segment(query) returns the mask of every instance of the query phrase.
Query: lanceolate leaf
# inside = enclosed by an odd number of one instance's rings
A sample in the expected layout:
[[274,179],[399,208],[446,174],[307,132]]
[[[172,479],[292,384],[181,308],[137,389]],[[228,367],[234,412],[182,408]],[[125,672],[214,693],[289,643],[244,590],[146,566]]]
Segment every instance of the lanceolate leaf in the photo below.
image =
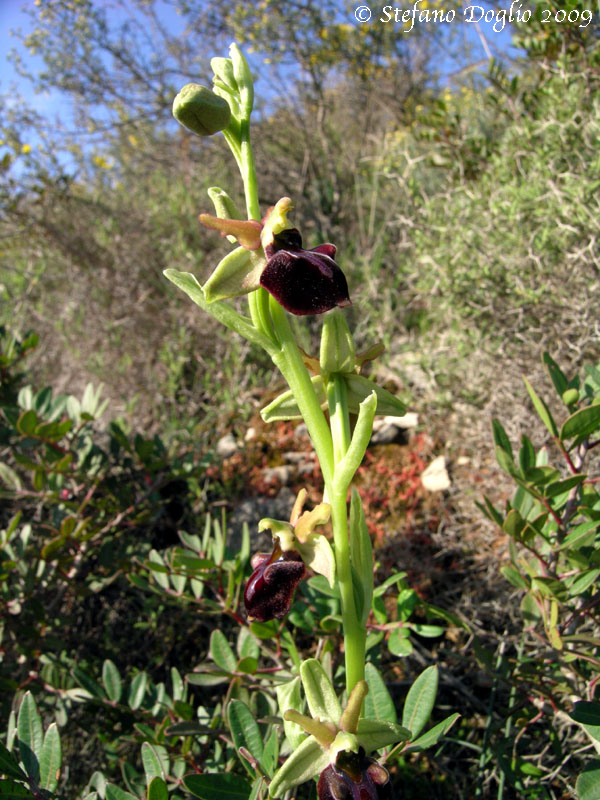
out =
[[17,726],[17,731],[19,743],[19,753],[28,775],[37,781],[39,777],[39,761],[43,744],[43,731],[41,719],[37,709],[35,701],[31,693],[27,692],[23,698],[19,711]]
[[217,665],[225,672],[233,673],[236,669],[237,659],[225,636],[219,629],[214,629],[210,638],[210,655]]
[[436,725],[419,737],[411,742],[410,747],[404,752],[410,752],[421,751],[437,743],[442,736],[444,736],[460,716],[459,713],[455,713]]
[[124,790],[117,785],[111,783],[107,783],[105,793],[106,800],[139,800],[134,795]]
[[113,702],[117,703],[120,701],[122,692],[122,682],[116,665],[110,660],[106,659],[103,664],[102,677],[103,684],[109,699]]
[[525,385],[535,408],[540,418],[554,437],[558,437],[558,430],[556,424],[548,407],[544,401],[537,394],[527,379],[528,378],[524,378]]
[[242,747],[246,748],[255,760],[260,761],[263,754],[263,746],[261,734],[257,723],[248,707],[241,700],[232,700],[229,705],[228,712],[228,719],[231,732],[235,746],[238,751]]
[[340,704],[334,689],[321,663],[315,659],[308,659],[302,663],[300,670],[301,677],[311,716],[323,720],[329,720],[338,724],[342,712]]
[[402,725],[412,731],[413,736],[417,736],[424,727],[429,718],[434,705],[438,683],[438,671],[436,666],[431,666],[424,670],[415,681],[411,687],[406,698],[403,710]]
[[573,710],[570,715],[572,719],[583,727],[591,738],[597,742],[600,742],[600,701],[590,702],[582,701],[575,703]]
[[45,735],[39,761],[40,763],[40,786],[45,789],[51,792],[55,791],[57,787],[61,764],[61,745],[60,736],[55,722],[48,727]]
[[560,439],[563,440],[575,437],[588,437],[600,428],[600,402],[596,404],[580,409],[566,419],[562,427],[560,433]]
[[153,778],[158,777],[164,778],[166,770],[168,770],[169,759],[165,748],[159,745],[152,745],[147,742],[143,742],[141,750],[141,755],[147,782],[149,783]]
[[395,723],[397,722],[396,710],[393,701],[377,668],[372,663],[367,663],[365,667],[365,679],[369,687],[369,692],[364,701],[364,715],[366,718],[375,719],[379,721]]

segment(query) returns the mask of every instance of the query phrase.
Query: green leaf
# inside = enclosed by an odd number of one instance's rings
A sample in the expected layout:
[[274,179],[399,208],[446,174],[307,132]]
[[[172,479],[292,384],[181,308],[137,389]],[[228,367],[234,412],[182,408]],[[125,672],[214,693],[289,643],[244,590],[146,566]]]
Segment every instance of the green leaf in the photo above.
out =
[[241,627],[236,642],[236,651],[239,657],[243,659],[249,657],[259,660],[260,655],[260,647],[255,637],[253,636],[248,627]]
[[158,777],[165,778],[169,767],[169,758],[166,749],[159,745],[152,745],[147,742],[143,742],[141,749],[141,756],[147,783],[149,784],[153,778]]
[[264,266],[264,254],[262,258],[245,248],[240,246],[227,254],[219,263],[204,285],[203,288],[206,300],[209,303],[245,294],[258,288],[260,284],[260,276]]
[[558,437],[558,429],[550,411],[544,400],[539,397],[525,376],[524,381],[528,392],[533,403],[534,407],[540,418],[550,432],[553,437]]
[[23,780],[27,777],[25,773],[11,754],[1,742],[0,744],[0,773],[8,777]]
[[106,694],[103,688],[81,668],[75,667],[72,671],[73,676],[78,683],[93,697],[97,699],[104,700],[106,699]]
[[26,436],[33,436],[34,433],[39,422],[37,415],[32,409],[25,411],[19,416],[17,423],[17,430],[22,434]]
[[302,662],[300,669],[300,675],[311,715],[314,718],[318,717],[323,720],[329,720],[338,725],[342,712],[339,701],[329,678],[322,665],[318,660],[313,658]]
[[494,418],[492,421],[492,429],[495,446],[501,449],[509,456],[511,461],[514,460],[511,442],[504,428],[498,419]]
[[576,437],[588,437],[600,428],[600,402],[596,404],[580,409],[566,419],[561,428],[560,435],[560,439],[564,440]]
[[374,583],[372,545],[368,531],[361,499],[357,490],[353,487],[351,495],[349,530],[350,534],[350,551],[353,570],[353,585],[357,579],[361,589],[360,593],[355,592],[355,601],[356,594],[360,594],[362,601],[361,607],[357,607],[357,615],[364,626],[371,609]]
[[60,737],[56,723],[51,723],[46,732],[39,759],[40,775],[40,787],[53,793],[57,788],[62,758]]
[[103,684],[106,690],[108,697],[112,702],[117,703],[120,701],[122,693],[122,682],[116,665],[110,660],[106,659],[103,664],[102,677]]
[[357,737],[361,745],[368,752],[385,747],[400,741],[405,741],[411,739],[411,731],[394,723],[379,721],[366,718],[362,718],[358,721],[357,730]]
[[503,575],[512,585],[521,590],[527,590],[530,586],[518,571],[515,567],[505,566],[500,570]]
[[[302,415],[294,395],[291,390],[287,390],[278,396],[266,406],[260,410],[261,417],[266,422],[285,421],[301,419]],[[315,390],[318,400],[321,405],[326,402],[325,390],[323,384],[323,380],[321,375],[311,376],[311,381]]]
[[397,723],[397,716],[395,707],[390,694],[377,668],[371,663],[365,664],[365,679],[369,687],[369,692],[364,701],[364,714],[366,718],[386,722]]
[[146,800],[168,800],[168,788],[166,783],[161,777],[157,776],[150,780],[147,791]]
[[9,488],[17,491],[22,487],[21,481],[18,475],[11,467],[0,461],[0,480]]
[[171,281],[181,289],[199,306],[218,320],[250,341],[262,347],[272,354],[276,354],[277,350],[271,340],[257,330],[250,319],[244,317],[227,304],[221,301],[216,301],[209,304],[206,299],[203,291],[195,276],[190,273],[180,272],[174,269],[167,269],[163,273],[167,279]]
[[536,455],[534,447],[530,439],[526,435],[522,435],[521,440],[521,446],[519,452],[519,465],[522,473],[525,474],[530,469],[534,467],[536,463]]
[[600,742],[600,702],[591,702],[581,701],[575,703],[573,710],[569,715],[572,719],[583,727],[591,738],[597,742]]
[[111,783],[106,783],[105,796],[106,800],[140,800],[132,794],[122,789],[118,786]]
[[407,412],[407,406],[390,392],[377,385],[369,378],[352,373],[346,373],[344,376],[346,385],[348,409],[352,414],[359,414],[360,406],[374,392],[376,396],[376,406],[373,410],[373,414],[388,416],[404,416]]
[[587,764],[583,771],[578,777],[576,785],[576,789],[579,800],[600,800],[600,759],[596,759]]
[[211,657],[217,665],[225,672],[232,673],[236,671],[237,660],[235,655],[224,634],[218,629],[214,629],[210,638],[210,646],[209,651]]
[[248,800],[251,790],[251,785],[241,777],[228,773],[213,774],[205,773],[200,775],[192,774],[184,777],[183,782],[187,790],[193,795],[203,800]]
[[581,594],[587,590],[591,586],[597,584],[597,580],[600,575],[600,569],[595,569],[587,570],[578,575],[575,579],[569,582],[569,594],[572,596]]
[[146,672],[142,671],[133,678],[130,685],[128,696],[128,704],[133,710],[137,710],[141,706],[146,690],[148,682],[148,676]]
[[408,637],[410,631],[406,629],[394,629],[390,635],[388,641],[388,648],[392,654],[398,657],[405,657],[409,655],[413,652],[414,648],[412,643]]
[[0,779],[0,797],[4,800],[35,800],[34,796],[26,786],[11,779],[9,780],[4,780]]
[[17,732],[20,757],[28,776],[37,782],[39,778],[39,761],[43,745],[43,731],[41,718],[37,710],[36,704],[32,694],[28,691],[24,696],[20,707],[17,722]]
[[412,741],[410,745],[404,752],[419,752],[428,748],[437,743],[447,732],[461,715],[458,713],[454,713],[430,729],[421,736]]
[[405,578],[407,573],[405,572],[400,572],[394,574],[386,579],[375,588],[373,593],[374,597],[379,597],[384,594],[387,589]]
[[596,532],[600,526],[600,522],[593,520],[581,524],[574,528],[565,538],[560,546],[559,550],[570,549],[575,549],[592,543],[595,537]]
[[425,669],[414,682],[410,688],[403,706],[402,725],[412,731],[412,736],[417,736],[421,731],[430,717],[434,705],[438,684],[438,670],[436,666],[432,666]]
[[569,384],[566,377],[559,366],[547,352],[544,352],[542,359],[546,366],[555,388],[559,396],[562,396],[567,389]]
[[[277,687],[276,692],[280,714],[283,718],[285,711],[292,709],[302,713],[304,709],[304,704],[302,700],[300,688],[300,680],[299,676],[290,681]],[[284,719],[283,726],[286,737],[292,749],[296,749],[304,739],[305,735],[303,729],[296,723]]]
[[278,738],[277,728],[273,726],[269,735],[264,744],[260,765],[270,779],[276,770],[279,753]]
[[[262,739],[258,725],[252,713],[246,705],[241,700],[232,700],[229,705],[228,710],[228,720],[234,744],[239,753],[241,746],[247,749],[254,759],[260,762],[263,754],[263,746]],[[247,761],[243,759],[245,766]]]

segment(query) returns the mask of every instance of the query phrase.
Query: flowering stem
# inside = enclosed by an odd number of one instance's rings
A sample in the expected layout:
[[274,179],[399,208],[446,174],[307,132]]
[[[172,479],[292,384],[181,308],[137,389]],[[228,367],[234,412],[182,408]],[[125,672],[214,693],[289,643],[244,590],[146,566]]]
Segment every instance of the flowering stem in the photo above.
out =
[[[329,493],[332,510],[331,514],[336,560],[336,570],[341,599],[346,671],[346,687],[349,694],[359,681],[364,680],[365,647],[366,643],[366,628],[361,624],[356,611],[350,559],[347,498],[347,484],[334,480]],[[328,384],[328,400],[335,466],[339,464],[347,453],[351,441],[346,386],[341,375],[333,373]]]
[[313,385],[295,340],[285,311],[275,299],[270,296],[269,303],[274,332],[279,341],[280,349],[272,358],[286,380],[294,396],[306,425],[318,458],[326,487],[330,485],[333,477],[334,462],[332,437]]

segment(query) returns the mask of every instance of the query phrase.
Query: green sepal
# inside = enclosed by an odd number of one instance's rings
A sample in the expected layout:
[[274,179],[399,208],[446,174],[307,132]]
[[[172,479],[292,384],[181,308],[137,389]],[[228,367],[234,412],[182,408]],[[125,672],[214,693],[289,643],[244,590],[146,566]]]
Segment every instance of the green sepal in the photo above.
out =
[[243,247],[238,247],[222,259],[204,285],[203,290],[208,303],[241,295],[246,294],[259,288],[260,284],[260,276],[265,264],[264,256],[250,251]]
[[390,722],[364,718],[359,720],[356,734],[361,746],[369,753],[400,741],[408,741],[411,737],[411,731],[400,725]]
[[333,588],[335,583],[335,571],[336,569],[334,553],[328,540],[324,535],[315,533],[310,533],[306,542],[302,542],[296,539],[295,549],[299,552],[306,566],[315,572],[324,576],[328,581],[331,588]]
[[274,775],[269,787],[269,798],[279,798],[290,789],[309,780],[322,772],[329,764],[329,752],[321,746],[314,737],[309,736],[294,751]]
[[300,674],[305,694],[312,717],[331,721],[338,725],[342,712],[341,706],[330,680],[321,663],[316,659],[312,658],[304,661],[300,667]]
[[360,404],[374,391],[377,397],[377,414],[388,416],[404,416],[407,411],[406,405],[390,392],[377,385],[371,380],[365,377],[354,374],[348,374],[343,377],[345,377],[347,392],[348,409],[352,413],[358,413]]
[[[302,415],[291,389],[281,394],[260,411],[261,417],[265,422],[286,421],[298,419],[302,419]],[[310,377],[312,382],[320,404],[324,406],[326,400],[322,377],[319,375]]]
[[355,351],[353,339],[342,311],[335,309],[324,317],[320,345],[320,369],[322,374],[327,375],[336,372],[352,372],[355,367]]
[[284,715],[284,719],[295,723],[301,727],[306,733],[314,737],[322,747],[329,747],[333,742],[338,732],[335,725],[331,722],[318,720],[303,714],[293,709],[288,709]]

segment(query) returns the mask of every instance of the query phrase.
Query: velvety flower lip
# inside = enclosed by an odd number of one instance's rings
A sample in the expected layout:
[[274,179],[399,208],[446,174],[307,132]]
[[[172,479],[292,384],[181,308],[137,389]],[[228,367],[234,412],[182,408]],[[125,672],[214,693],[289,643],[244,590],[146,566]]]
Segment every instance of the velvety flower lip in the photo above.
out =
[[288,613],[292,602],[294,592],[298,584],[308,574],[300,553],[293,550],[283,551],[276,542],[272,554],[258,553],[253,556],[251,563],[254,570],[245,588],[244,597],[245,606],[249,616],[260,622],[265,622],[275,618],[280,619]]
[[298,230],[294,228],[281,231],[274,235],[271,242],[265,246],[265,253],[268,259],[260,277],[260,285],[264,288],[288,311],[296,315],[320,314],[337,306],[343,307],[351,304],[346,277],[335,261],[336,247],[332,244],[326,243],[310,250],[303,249],[301,236]]
[[360,748],[358,752],[340,751],[337,756],[335,764],[330,764],[320,775],[317,788],[318,800],[392,800],[393,796],[392,788],[387,770],[375,760],[366,757],[364,749]]

